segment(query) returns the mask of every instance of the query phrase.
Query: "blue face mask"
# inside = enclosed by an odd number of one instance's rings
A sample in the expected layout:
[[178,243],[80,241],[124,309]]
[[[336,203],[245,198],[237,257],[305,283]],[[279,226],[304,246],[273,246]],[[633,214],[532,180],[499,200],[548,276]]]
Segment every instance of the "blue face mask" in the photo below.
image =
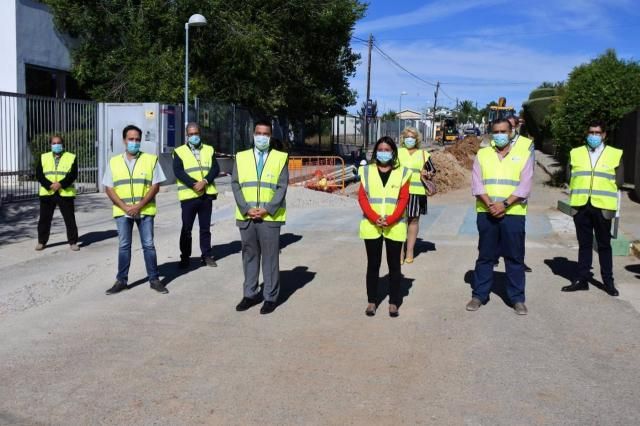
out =
[[59,154],[63,152],[63,145],[61,144],[52,144],[51,147],[51,151],[55,154]]
[[407,137],[405,138],[404,139],[404,143],[405,147],[409,148],[413,148],[416,144],[416,140],[415,138]]
[[129,140],[127,142],[127,151],[131,154],[135,155],[139,152],[141,143],[139,141]]
[[492,138],[494,143],[498,148],[502,148],[506,146],[509,142],[509,136],[510,135],[506,134],[497,133],[492,135]]
[[594,149],[598,147],[602,144],[602,136],[600,135],[595,135],[589,134],[586,139],[587,143],[591,149]]
[[192,135],[188,137],[188,143],[195,147],[199,146],[201,141],[199,135]]
[[265,135],[254,135],[254,144],[257,149],[261,151],[266,151],[269,147],[270,137]]
[[393,153],[389,151],[376,151],[376,158],[380,163],[385,164],[391,161],[393,157]]

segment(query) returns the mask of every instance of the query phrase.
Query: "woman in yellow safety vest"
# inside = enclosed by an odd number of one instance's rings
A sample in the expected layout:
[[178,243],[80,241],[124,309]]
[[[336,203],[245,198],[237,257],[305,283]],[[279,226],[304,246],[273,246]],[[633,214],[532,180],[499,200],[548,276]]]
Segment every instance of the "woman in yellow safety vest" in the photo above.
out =
[[395,142],[389,137],[385,136],[378,140],[373,149],[371,164],[363,167],[360,177],[359,202],[363,215],[360,225],[359,236],[364,240],[367,256],[367,266],[366,281],[368,304],[365,312],[367,316],[374,316],[379,302],[378,293],[379,270],[381,266],[383,242],[386,246],[386,254],[389,271],[389,314],[393,317],[399,316],[398,309],[402,297],[400,293],[401,275],[400,255],[407,233],[405,211],[409,198],[410,171],[398,164],[398,152]]
[[405,167],[411,171],[410,188],[409,187],[410,197],[407,207],[408,227],[406,246],[406,259],[404,251],[401,255],[401,263],[413,263],[414,255],[414,249],[419,230],[419,216],[427,214],[427,197],[425,188],[422,179],[431,179],[435,173],[435,168],[430,158],[430,154],[426,150],[420,149],[421,140],[422,138],[420,133],[416,128],[410,127],[406,127],[401,134],[401,146],[398,152],[398,158],[401,166]]

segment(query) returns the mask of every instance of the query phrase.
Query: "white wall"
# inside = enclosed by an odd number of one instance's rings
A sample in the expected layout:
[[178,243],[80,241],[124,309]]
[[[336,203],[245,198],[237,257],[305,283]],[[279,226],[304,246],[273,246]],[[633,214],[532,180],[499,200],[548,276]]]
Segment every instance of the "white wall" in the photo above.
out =
[[4,2],[16,2],[17,29],[17,73],[18,77],[17,88],[19,93],[25,93],[25,63],[60,70],[71,70],[71,59],[68,45],[69,39],[63,36],[55,30],[52,15],[48,7],[40,3],[30,0],[0,0]]
[[17,64],[16,18],[16,0],[0,0],[0,91],[12,92],[16,92],[18,83]]

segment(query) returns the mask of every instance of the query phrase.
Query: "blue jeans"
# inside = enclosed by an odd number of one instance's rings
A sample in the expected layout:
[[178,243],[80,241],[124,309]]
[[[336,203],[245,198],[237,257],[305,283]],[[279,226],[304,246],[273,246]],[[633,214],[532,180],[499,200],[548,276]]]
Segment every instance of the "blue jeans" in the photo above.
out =
[[500,219],[496,219],[487,213],[477,213],[477,226],[479,234],[479,241],[478,245],[479,255],[475,265],[474,277],[472,287],[472,296],[484,303],[488,300],[493,283],[493,272],[496,253],[500,253],[504,256],[507,282],[506,291],[510,300],[513,304],[525,301],[525,275],[524,266],[525,244],[525,224],[526,216],[514,215],[507,215]]
[[134,219],[123,216],[115,218],[118,231],[119,240],[118,267],[117,280],[126,284],[128,280],[128,275],[131,258],[131,254],[132,234],[134,222],[137,224],[140,235],[146,269],[149,280],[159,279],[159,275],[156,252],[153,239],[154,237],[154,216],[146,216]]

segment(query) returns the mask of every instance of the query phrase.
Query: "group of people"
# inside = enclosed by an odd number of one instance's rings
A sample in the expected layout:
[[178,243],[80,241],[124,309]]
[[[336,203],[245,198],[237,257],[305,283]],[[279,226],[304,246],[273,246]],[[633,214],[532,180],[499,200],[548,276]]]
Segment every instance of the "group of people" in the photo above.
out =
[[[366,285],[368,303],[364,314],[374,317],[379,304],[379,274],[384,244],[389,272],[389,316],[398,318],[401,301],[401,265],[413,263],[420,216],[427,213],[427,197],[435,190],[432,181],[436,170],[428,152],[421,147],[422,137],[417,129],[409,127],[402,132],[398,146],[392,138],[384,136],[374,144],[371,161],[359,168],[360,184],[358,200],[363,213],[358,234],[364,240],[367,258]],[[466,305],[467,311],[475,311],[488,301],[493,283],[493,269],[499,257],[504,257],[507,280],[507,294],[516,314],[526,315],[525,282],[525,224],[534,171],[534,144],[517,131],[517,119],[498,119],[491,123],[491,143],[478,151],[472,170],[472,193],[475,197],[479,240],[470,301]],[[258,121],[254,126],[253,147],[236,154],[230,185],[236,202],[235,217],[241,238],[244,277],[242,298],[236,307],[236,311],[245,311],[262,302],[260,314],[269,314],[277,308],[280,287],[279,266],[280,230],[286,219],[286,195],[288,183],[288,154],[273,147],[272,126],[269,121]],[[593,235],[595,231],[604,289],[612,296],[618,296],[613,279],[610,227],[620,203],[618,190],[623,178],[621,150],[606,145],[606,129],[603,123],[595,122],[589,125],[584,145],[571,150],[570,202],[579,242],[578,268],[575,280],[561,291],[587,290],[591,274]],[[111,295],[127,289],[133,226],[138,226],[150,288],[160,293],[169,293],[159,276],[154,240],[155,197],[165,177],[156,155],[140,151],[142,130],[130,124],[122,132],[124,152],[111,157],[102,180],[106,193],[113,205],[112,210],[119,236],[118,267],[115,283],[105,293]],[[199,221],[201,264],[213,267],[217,266],[212,250],[210,227],[213,201],[217,195],[215,180],[220,171],[213,146],[202,143],[198,123],[186,125],[187,142],[173,151],[173,167],[182,214],[182,226],[179,240],[181,268],[189,268],[192,248],[192,229],[197,215]],[[74,213],[74,181],[78,177],[75,155],[65,150],[63,137],[56,135],[51,138],[51,151],[42,154],[35,173],[40,184],[40,214],[36,251],[44,250],[48,241],[53,213],[58,204],[64,219],[71,250],[78,251],[78,234]],[[261,268],[265,285],[259,286],[259,276]]]

